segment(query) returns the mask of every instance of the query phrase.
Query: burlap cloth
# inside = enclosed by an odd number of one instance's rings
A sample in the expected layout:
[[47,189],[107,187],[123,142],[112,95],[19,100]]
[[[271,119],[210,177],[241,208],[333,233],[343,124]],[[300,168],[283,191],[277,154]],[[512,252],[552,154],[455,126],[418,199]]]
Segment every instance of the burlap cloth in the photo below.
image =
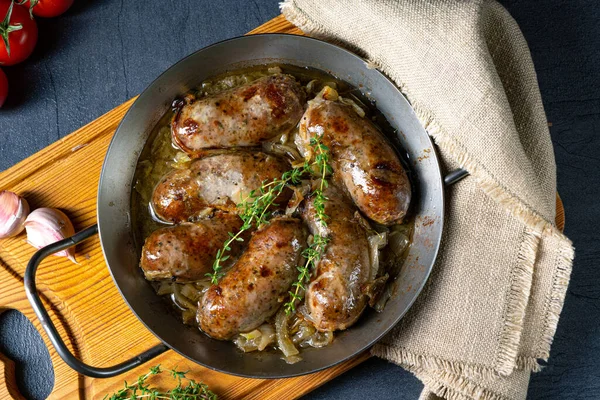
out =
[[421,121],[438,146],[446,171],[461,166],[472,175],[448,189],[447,219],[440,254],[428,283],[409,313],[389,335],[372,349],[374,354],[394,362],[414,373],[424,384],[423,400],[439,396],[450,399],[525,399],[531,371],[540,370],[539,359],[547,360],[568,284],[574,254],[572,244],[555,226],[556,169],[552,146],[534,69],[527,45],[516,23],[503,7],[494,1],[408,0],[403,1],[347,0],[288,0],[280,5],[284,15],[308,34],[341,44],[363,55],[373,65],[391,77],[409,99]]

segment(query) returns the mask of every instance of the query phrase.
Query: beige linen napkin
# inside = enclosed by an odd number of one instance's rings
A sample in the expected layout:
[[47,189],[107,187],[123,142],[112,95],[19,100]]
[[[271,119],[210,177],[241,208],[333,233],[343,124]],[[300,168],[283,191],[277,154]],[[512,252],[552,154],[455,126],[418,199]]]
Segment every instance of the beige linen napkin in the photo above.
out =
[[361,54],[373,65],[391,77],[409,99],[419,118],[438,146],[446,171],[461,166],[472,175],[448,189],[448,210],[440,254],[428,283],[412,309],[396,328],[373,349],[374,354],[399,364],[414,373],[425,385],[423,400],[440,396],[450,399],[525,399],[530,372],[539,370],[538,359],[547,360],[562,307],[574,255],[571,242],[555,227],[556,166],[546,120],[529,51],[519,28],[504,8],[494,1],[408,0],[403,1],[347,0],[288,0],[281,4],[284,15],[308,34],[341,44]]

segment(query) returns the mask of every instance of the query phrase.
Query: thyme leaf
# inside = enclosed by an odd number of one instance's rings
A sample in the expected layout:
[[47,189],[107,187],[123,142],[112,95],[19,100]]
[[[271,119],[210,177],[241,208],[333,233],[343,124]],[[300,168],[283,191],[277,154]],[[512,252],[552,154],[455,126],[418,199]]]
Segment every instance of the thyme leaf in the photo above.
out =
[[[289,291],[290,299],[284,306],[285,312],[289,315],[295,311],[296,303],[302,300],[305,289],[305,284],[309,281],[313,271],[315,270],[322,256],[329,241],[329,237],[316,233],[313,237],[312,243],[303,251],[302,255],[305,259],[305,263],[301,266],[297,267],[299,274],[292,286],[294,291]],[[329,157],[329,148],[320,141],[321,137],[311,138],[310,144],[317,152],[314,163],[319,173],[320,182],[319,187],[312,191],[313,201],[313,205],[316,214],[315,219],[317,224],[323,229],[327,226],[327,221],[328,217],[325,213],[325,204],[327,199],[324,193],[324,189],[328,187],[326,176],[332,172]]]
[[[125,400],[144,399],[155,400],[160,399],[183,400],[217,400],[217,395],[212,392],[206,384],[202,383],[186,377],[188,371],[166,370],[162,370],[159,364],[158,366],[151,367],[149,372],[143,375],[139,376],[136,382],[129,384],[125,381],[123,388],[111,395],[105,395],[103,400]],[[177,383],[176,387],[167,391],[162,391],[157,388],[151,386],[148,381],[152,376],[160,374],[167,371]]]

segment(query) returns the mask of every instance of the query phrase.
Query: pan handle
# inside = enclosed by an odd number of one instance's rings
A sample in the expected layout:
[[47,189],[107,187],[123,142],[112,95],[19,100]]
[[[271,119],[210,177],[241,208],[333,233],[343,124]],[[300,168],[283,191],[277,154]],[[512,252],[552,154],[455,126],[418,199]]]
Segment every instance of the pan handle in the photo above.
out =
[[456,183],[470,174],[469,173],[468,171],[463,169],[457,169],[450,172],[445,176],[444,177],[444,183],[446,186],[450,186]]
[[87,376],[97,378],[107,378],[120,374],[140,365],[166,351],[168,348],[165,344],[161,343],[126,361],[110,367],[94,367],[84,363],[76,358],[66,346],[55,327],[38,294],[35,284],[35,278],[37,269],[42,260],[48,256],[62,250],[69,248],[98,233],[98,227],[96,224],[70,237],[49,245],[37,251],[30,260],[27,267],[24,278],[24,284],[27,297],[51,342],[59,355],[71,368],[80,373]]

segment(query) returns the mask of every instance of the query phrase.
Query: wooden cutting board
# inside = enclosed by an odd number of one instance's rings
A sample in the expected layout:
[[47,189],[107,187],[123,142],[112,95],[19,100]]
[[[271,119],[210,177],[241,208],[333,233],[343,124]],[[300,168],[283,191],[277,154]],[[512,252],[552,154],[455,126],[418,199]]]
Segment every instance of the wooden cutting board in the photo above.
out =
[[[110,366],[130,358],[160,342],[136,319],[122,298],[108,273],[97,236],[76,247],[78,266],[63,258],[50,257],[39,268],[37,280],[41,296],[59,332],[73,353],[84,362],[96,366]],[[205,383],[222,399],[290,399],[300,397],[369,358],[367,352],[330,369],[302,377],[276,380],[245,379],[216,372],[202,367],[171,351],[165,353],[130,372],[108,379],[95,379],[79,375],[67,366],[54,350],[26,298],[23,286],[23,278],[26,266],[35,250],[25,242],[25,234],[0,242],[0,312],[9,309],[16,309],[24,313],[40,333],[49,351],[55,373],[55,383],[50,399],[101,398],[122,388],[124,379],[130,383],[157,363],[164,367],[190,371],[188,376]],[[103,159],[113,134],[122,118],[135,99],[131,99],[94,121],[0,174],[0,188],[13,191],[26,197],[32,207],[54,207],[65,211],[71,218],[77,231],[96,223],[96,194]],[[21,398],[14,379],[14,364],[0,353],[0,398]],[[253,30],[249,34],[269,32],[303,34],[300,30],[280,16]],[[564,214],[558,198],[557,205],[557,224],[564,225]],[[151,381],[158,385],[165,382],[172,386],[171,379]]]

